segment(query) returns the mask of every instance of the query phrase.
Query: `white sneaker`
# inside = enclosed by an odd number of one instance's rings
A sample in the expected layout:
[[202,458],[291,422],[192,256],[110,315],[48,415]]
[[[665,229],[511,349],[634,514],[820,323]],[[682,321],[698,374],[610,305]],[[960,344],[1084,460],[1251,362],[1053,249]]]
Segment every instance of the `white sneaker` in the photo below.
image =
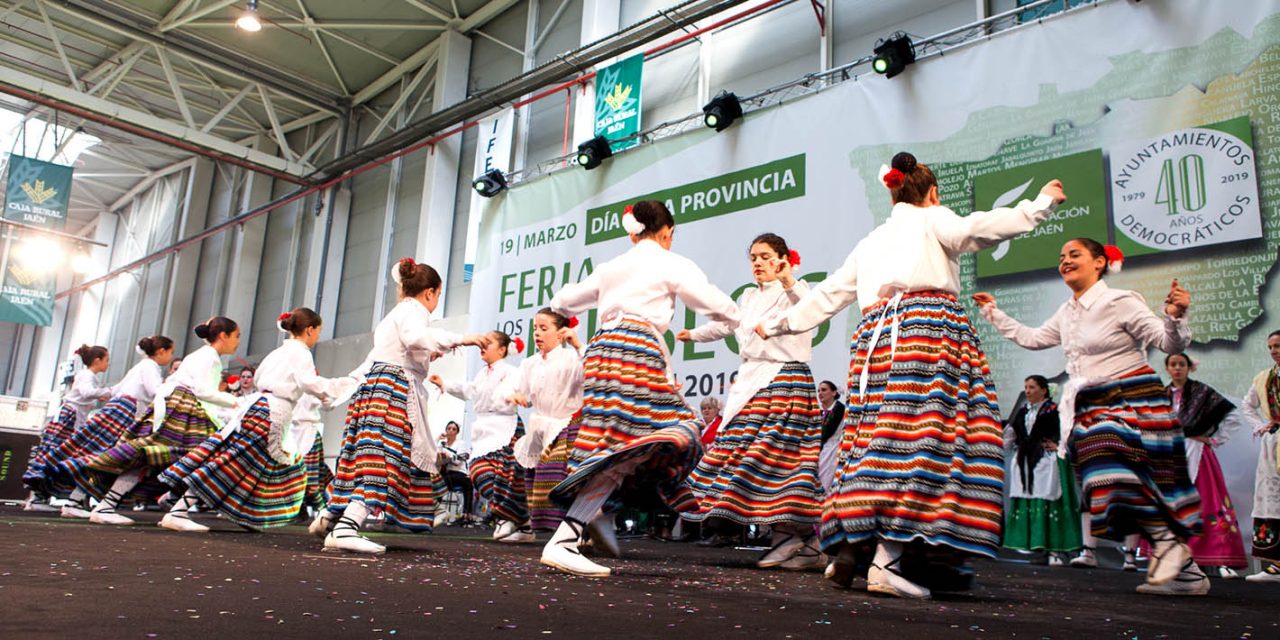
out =
[[210,531],[208,527],[195,522],[191,518],[175,514],[171,512],[166,514],[158,524],[158,526],[178,532],[203,533]]
[[132,519],[112,511],[91,511],[89,518],[90,523],[123,526],[133,525],[135,523]]
[[494,540],[500,540],[510,535],[515,531],[517,527],[516,523],[505,520],[501,520],[495,529],[492,536]]
[[758,568],[766,569],[781,565],[791,559],[804,545],[805,541],[799,535],[789,535],[773,546],[756,564]]
[[908,580],[890,569],[882,568],[873,563],[868,573],[867,584],[868,591],[908,599],[931,599],[931,591]]
[[71,519],[90,519],[90,513],[88,510],[72,504],[68,504],[61,507],[61,517]]
[[324,549],[328,551],[341,551],[360,554],[379,555],[385,554],[387,548],[370,540],[349,529],[333,530],[324,539]]
[[24,511],[39,512],[60,512],[60,508],[55,506],[44,500],[38,499],[33,497],[24,504]]
[[1136,590],[1140,593],[1151,595],[1193,596],[1200,596],[1207,595],[1210,590],[1210,582],[1208,578],[1193,561],[1188,560],[1183,569],[1174,579],[1162,585],[1150,584],[1139,585]]
[[807,540],[788,560],[778,565],[780,569],[795,571],[807,571],[823,569],[827,564],[829,558]]
[[331,512],[326,509],[321,509],[308,527],[308,533],[313,536],[318,537],[325,537],[333,529],[337,517],[333,517]]
[[608,515],[601,515],[593,520],[587,527],[587,533],[594,553],[611,558],[621,558],[620,546],[617,539],[614,518]]
[[1230,580],[1233,579],[1240,579],[1240,574],[1236,570],[1230,567],[1223,566],[1219,568],[1219,577]]
[[1245,581],[1249,583],[1260,584],[1280,584],[1280,567],[1274,564],[1270,564],[1262,571],[1245,577]]
[[1097,568],[1097,562],[1093,552],[1091,549],[1085,549],[1076,557],[1072,559],[1069,563],[1071,567],[1080,568]]
[[1159,586],[1166,585],[1175,580],[1182,572],[1182,568],[1190,558],[1190,549],[1182,542],[1174,537],[1153,543],[1148,567],[1147,584]]
[[607,577],[612,573],[609,568],[595,563],[581,554],[576,547],[582,536],[583,524],[566,519],[560,525],[549,542],[543,548],[540,563],[574,575],[586,577]]

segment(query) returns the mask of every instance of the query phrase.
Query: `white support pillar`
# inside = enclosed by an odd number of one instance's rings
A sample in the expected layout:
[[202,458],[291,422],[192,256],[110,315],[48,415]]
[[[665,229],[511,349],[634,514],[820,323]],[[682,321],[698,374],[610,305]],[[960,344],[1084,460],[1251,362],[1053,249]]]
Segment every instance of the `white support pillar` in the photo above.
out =
[[819,60],[819,71],[826,71],[833,68],[835,35],[835,7],[837,3],[833,0],[823,0],[823,26],[820,39]]
[[[241,225],[230,234],[233,247],[228,272],[225,310],[223,314],[238,323],[247,349],[248,338],[251,333],[267,227],[269,216],[260,216]],[[251,171],[246,177],[246,182],[237,211],[237,215],[269,201],[272,194],[273,178]],[[264,137],[259,136],[254,147],[260,149],[275,146]],[[266,151],[274,153],[274,148]]]
[[[424,171],[423,190],[414,254],[415,258],[431,265],[437,269],[444,283],[440,311],[444,311],[444,298],[449,282],[449,268],[461,151],[461,136],[451,136],[430,148]],[[466,99],[471,46],[470,39],[455,31],[446,31],[441,36],[432,107],[439,111]]]
[[[584,3],[582,13],[580,43],[585,45],[617,32],[620,25],[620,0],[598,0]],[[595,90],[596,84],[594,79],[573,90],[577,92],[573,125],[573,129],[570,133],[570,146],[573,150],[578,144],[594,137],[595,113]],[[597,69],[611,64],[616,60],[608,60],[597,65]]]
[[[200,260],[204,242],[198,242],[181,250],[171,257],[172,265],[167,284],[169,294],[166,306],[162,311],[160,333],[175,340],[175,353],[188,353],[187,343],[194,325],[191,315]],[[177,234],[179,240],[189,237],[205,229],[207,225],[209,206],[216,169],[213,161],[201,158],[192,166],[183,203]]]
[[330,340],[334,338],[341,280],[352,196],[349,188],[325,191],[322,196],[324,204],[324,218],[317,221],[312,233],[304,298],[324,319],[321,330],[321,340]]

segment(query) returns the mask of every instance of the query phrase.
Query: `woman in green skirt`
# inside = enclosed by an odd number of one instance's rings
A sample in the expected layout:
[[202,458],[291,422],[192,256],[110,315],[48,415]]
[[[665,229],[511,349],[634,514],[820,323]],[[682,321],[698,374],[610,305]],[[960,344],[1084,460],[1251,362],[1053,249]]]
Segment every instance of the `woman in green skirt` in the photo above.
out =
[[1064,554],[1080,549],[1083,545],[1080,523],[1080,505],[1071,468],[1068,462],[1056,455],[1060,431],[1057,404],[1050,398],[1046,377],[1033,374],[1024,380],[1026,402],[1006,422],[1004,430],[1005,447],[1008,452],[1006,482],[1010,490],[1010,502],[1005,511],[1004,546],[1011,549],[1048,552],[1050,566],[1064,566]]

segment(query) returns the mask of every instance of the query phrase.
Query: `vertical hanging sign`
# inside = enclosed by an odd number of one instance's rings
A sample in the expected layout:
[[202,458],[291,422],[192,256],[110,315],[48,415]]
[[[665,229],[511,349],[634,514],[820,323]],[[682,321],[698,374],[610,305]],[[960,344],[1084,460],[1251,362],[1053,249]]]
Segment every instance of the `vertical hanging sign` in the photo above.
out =
[[[65,226],[70,196],[73,171],[71,167],[41,161],[11,154],[5,195],[4,218],[22,224],[60,231]],[[24,239],[19,238],[16,243],[8,243],[9,250],[3,258],[3,279],[0,285],[0,321],[49,326],[52,320],[54,289],[59,265],[50,263],[54,257],[23,248]]]
[[[638,54],[597,71],[595,115],[595,135],[603,136],[612,141],[634,135],[641,130],[641,86],[644,55]],[[611,147],[616,152],[639,144],[636,137],[621,143],[612,143]]]
[[[476,126],[479,133],[473,171],[473,179],[478,178],[492,170],[498,170],[506,173],[510,171],[512,153],[514,110],[508,108],[481,122]],[[464,283],[472,280],[478,244],[479,226],[486,203],[489,199],[482,196],[473,189],[464,254]]]

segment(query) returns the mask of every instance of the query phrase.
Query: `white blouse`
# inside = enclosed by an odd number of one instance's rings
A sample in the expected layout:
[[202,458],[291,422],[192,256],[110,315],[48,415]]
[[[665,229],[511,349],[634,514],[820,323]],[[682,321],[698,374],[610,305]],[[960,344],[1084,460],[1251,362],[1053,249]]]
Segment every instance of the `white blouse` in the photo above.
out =
[[374,344],[361,368],[356,371],[365,372],[375,361],[402,366],[420,379],[425,379],[431,359],[445,353],[462,344],[463,337],[455,333],[431,327],[430,312],[417,299],[405,297],[379,323],[374,332]]
[[99,385],[97,374],[87,368],[82,368],[74,376],[72,385],[64,397],[63,403],[72,407],[77,412],[77,423],[82,422],[97,406],[100,402],[108,400],[112,397],[112,389]]
[[920,207],[903,203],[894,205],[889,218],[859,242],[841,266],[790,310],[764,327],[770,335],[806,331],[829,319],[856,300],[862,310],[904,291],[939,290],[959,294],[959,255],[984,249],[1032,230],[1057,207],[1050,196],[1042,195],[1031,201],[1023,200],[1012,208],[1002,208],[960,216],[944,206]]
[[555,294],[549,306],[558,313],[571,317],[596,306],[599,310],[603,327],[615,326],[626,315],[636,316],[650,323],[658,333],[665,332],[669,326],[677,296],[689,308],[713,320],[727,323],[731,329],[739,325],[739,309],[730,297],[710,283],[706,275],[693,261],[663,248],[653,240],[646,239],[640,241],[621,255],[600,265],[582,282],[566,285]]
[[1186,316],[1176,319],[1169,316],[1156,317],[1140,294],[1129,290],[1110,289],[1104,280],[1100,280],[1078,298],[1067,300],[1041,327],[1031,328],[1023,325],[992,305],[985,305],[981,311],[1001,334],[1024,348],[1038,350],[1061,345],[1066,359],[1066,370],[1072,378],[1089,379],[1109,379],[1147,365],[1147,349],[1153,346],[1167,353],[1182,352],[1191,342],[1191,331]]
[[298,402],[305,393],[324,400],[335,395],[332,389],[334,382],[318,375],[311,350],[304,344],[298,340],[290,338],[285,340],[281,346],[271,352],[265,357],[256,370],[255,381],[259,393],[268,393],[292,405]]
[[742,322],[735,328],[723,322],[710,322],[690,331],[691,340],[699,343],[719,340],[735,334],[739,345],[739,353],[743,361],[792,362],[809,362],[812,356],[812,340],[808,332],[763,340],[754,331],[756,326],[785,311],[801,300],[809,291],[809,284],[803,281],[796,281],[790,289],[784,288],[781,283],[775,280],[744,291],[738,299]]
[[538,415],[567,420],[583,406],[583,373],[582,354],[577,349],[564,345],[545,354],[538,353],[523,360],[515,374],[509,377],[500,392],[504,400],[509,400],[514,393],[523,394],[531,403],[532,410]]
[[134,365],[120,382],[113,388],[113,397],[127,396],[136,400],[140,410],[153,402],[159,388],[163,383],[163,373],[159,364],[149,357],[144,357],[141,361]]
[[223,368],[221,357],[212,346],[206,345],[184,358],[177,371],[170,375],[158,389],[154,402],[154,420],[157,425],[163,422],[166,411],[166,399],[179,386],[186,387],[201,403],[208,417],[219,427],[225,421],[217,407],[234,410],[238,404],[238,398],[232,394],[218,390]]
[[474,418],[471,424],[471,442],[474,458],[479,458],[509,445],[515,432],[517,419],[515,406],[508,403],[501,389],[507,378],[515,374],[516,368],[503,360],[481,369],[472,381],[459,383],[445,381],[444,391],[460,399],[471,402]]

